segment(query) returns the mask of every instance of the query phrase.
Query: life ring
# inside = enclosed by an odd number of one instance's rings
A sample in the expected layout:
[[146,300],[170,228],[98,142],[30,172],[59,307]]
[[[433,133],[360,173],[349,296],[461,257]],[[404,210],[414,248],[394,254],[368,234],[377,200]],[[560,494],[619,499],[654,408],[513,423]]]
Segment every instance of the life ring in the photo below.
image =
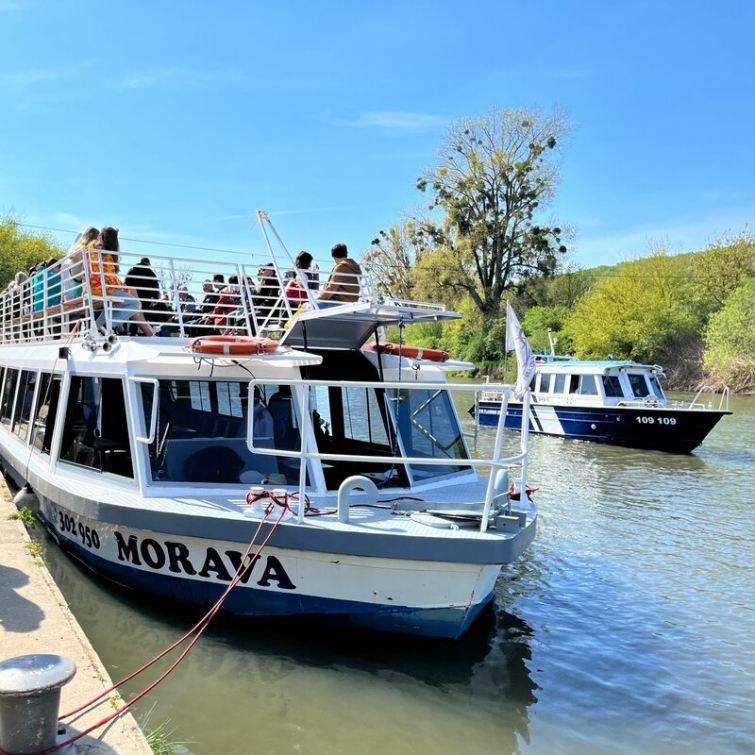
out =
[[401,356],[412,359],[417,359],[438,362],[446,362],[450,357],[449,353],[443,350],[417,347],[418,346],[402,345],[391,343],[382,343],[377,346],[378,352],[396,356]]
[[189,339],[189,347],[191,351],[201,354],[236,356],[249,355],[259,355],[273,353],[278,349],[278,342],[268,338],[239,336],[202,336]]

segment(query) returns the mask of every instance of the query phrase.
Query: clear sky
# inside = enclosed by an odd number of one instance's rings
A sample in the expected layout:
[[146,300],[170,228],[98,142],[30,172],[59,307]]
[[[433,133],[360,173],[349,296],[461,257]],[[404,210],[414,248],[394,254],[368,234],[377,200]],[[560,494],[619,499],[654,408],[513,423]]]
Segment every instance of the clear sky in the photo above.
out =
[[375,234],[428,200],[414,188],[420,169],[433,163],[442,132],[453,119],[503,107],[563,107],[577,124],[563,155],[562,181],[551,213],[576,230],[571,259],[583,266],[610,263],[646,252],[648,242],[667,243],[673,252],[694,250],[728,229],[737,232],[755,211],[755,43],[755,3],[744,0],[630,1],[591,0],[379,2],[284,2],[172,0],[89,1],[0,0],[0,210],[21,212],[28,224],[76,231],[91,223],[119,225],[123,237],[251,252],[263,248],[252,211],[266,208],[290,250],[307,249],[324,261],[333,242],[344,241],[354,253],[366,248]]

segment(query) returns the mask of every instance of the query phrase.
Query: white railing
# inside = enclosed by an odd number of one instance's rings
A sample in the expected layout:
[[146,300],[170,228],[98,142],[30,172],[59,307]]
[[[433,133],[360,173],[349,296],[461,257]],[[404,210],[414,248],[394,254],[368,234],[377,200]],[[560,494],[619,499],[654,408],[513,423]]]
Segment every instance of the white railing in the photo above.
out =
[[[707,410],[710,411],[716,409],[716,399],[717,393],[715,388],[711,386],[702,386],[688,406],[689,409]],[[729,403],[730,391],[728,386],[724,386],[720,395],[717,408],[718,411],[729,411]],[[709,396],[707,403],[700,400],[704,396]]]
[[[134,312],[121,309],[124,299],[118,294],[127,289],[137,296],[144,319],[154,328],[160,326],[161,334],[185,337],[229,333],[241,335],[279,336],[301,307],[317,309],[347,300],[374,302],[375,286],[371,274],[339,274],[340,299],[325,302],[317,297],[327,293],[329,275],[271,264],[244,264],[149,255],[149,265],[140,265],[144,253],[121,252],[112,259],[112,253],[89,249],[86,253],[89,264],[82,264],[81,254],[68,255],[54,265],[7,289],[0,296],[0,339],[4,342],[25,342],[82,337],[91,332],[138,334]],[[69,287],[72,270],[76,280]],[[343,292],[344,280],[349,291]]]
[[[399,453],[396,446],[391,456],[380,456],[373,454],[346,454],[322,452],[310,443],[312,420],[309,410],[309,390],[299,390],[299,415],[302,425],[300,429],[301,446],[299,450],[286,450],[278,448],[258,447],[254,445],[254,411],[248,411],[247,445],[251,453],[295,458],[300,460],[300,500],[304,501],[307,461],[312,460],[328,461],[373,462],[441,466],[490,467],[480,531],[485,532],[494,498],[496,472],[501,468],[520,464],[521,474],[518,481],[522,497],[526,495],[530,408],[529,392],[525,393],[522,409],[523,420],[520,438],[520,453],[507,457],[500,456],[509,399],[514,392],[513,386],[502,384],[496,387],[501,393],[501,412],[492,457],[478,459],[472,458],[409,456]],[[290,379],[276,379],[276,384],[302,388],[321,386],[327,387],[369,388],[395,390],[479,391],[483,386],[471,384],[426,383],[399,381],[376,382],[372,381],[333,381]],[[250,396],[254,394],[255,388],[271,382],[264,379],[253,379],[250,383]],[[393,431],[400,440],[398,429],[398,418],[392,409]],[[298,515],[301,522],[304,517],[304,507],[300,505]]]

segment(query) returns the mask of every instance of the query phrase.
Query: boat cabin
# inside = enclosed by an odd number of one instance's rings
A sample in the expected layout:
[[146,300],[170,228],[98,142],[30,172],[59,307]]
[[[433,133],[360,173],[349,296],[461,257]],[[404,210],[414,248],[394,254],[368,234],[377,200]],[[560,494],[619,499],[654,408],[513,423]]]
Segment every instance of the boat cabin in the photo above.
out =
[[640,364],[629,361],[580,361],[572,359],[568,361],[547,361],[538,364],[535,378],[532,385],[533,401],[540,403],[585,405],[622,406],[650,403],[666,406],[666,398],[659,380],[663,374],[660,367]]

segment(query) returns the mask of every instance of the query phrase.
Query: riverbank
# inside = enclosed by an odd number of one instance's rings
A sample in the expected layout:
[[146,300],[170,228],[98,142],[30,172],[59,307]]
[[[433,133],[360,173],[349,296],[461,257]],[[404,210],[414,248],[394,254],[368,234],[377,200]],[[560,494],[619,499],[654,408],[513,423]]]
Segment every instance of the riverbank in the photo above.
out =
[[[36,554],[36,548],[21,520],[9,518],[17,511],[4,480],[0,479],[0,660],[28,654],[52,653],[64,656],[75,663],[77,672],[73,680],[62,689],[60,713],[74,709],[96,696],[112,685],[109,675],[69,609],[64,598],[46,567]],[[119,719],[76,742],[77,751],[91,755],[151,755],[149,744],[130,713],[126,712]],[[69,719],[68,731],[72,735],[84,730],[103,718],[123,701],[115,692],[108,695],[97,706],[86,713]],[[42,528],[38,521],[34,527]]]

